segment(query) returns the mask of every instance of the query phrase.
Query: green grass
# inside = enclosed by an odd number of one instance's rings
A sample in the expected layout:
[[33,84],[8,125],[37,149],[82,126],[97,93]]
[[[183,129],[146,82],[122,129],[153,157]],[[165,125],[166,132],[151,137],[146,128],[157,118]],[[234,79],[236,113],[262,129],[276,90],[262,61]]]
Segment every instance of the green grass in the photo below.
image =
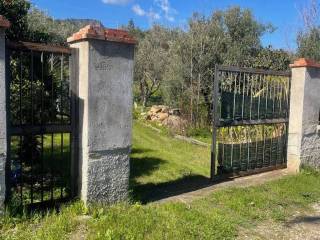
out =
[[[259,186],[244,188],[230,188],[216,191],[209,196],[189,203],[149,203],[145,205],[138,203],[121,203],[110,206],[90,206],[86,209],[81,202],[72,203],[63,207],[59,213],[50,212],[45,215],[24,216],[17,218],[7,216],[0,219],[0,239],[68,239],[73,235],[79,236],[85,234],[87,239],[220,239],[235,239],[239,227],[254,228],[257,223],[269,219],[275,222],[282,222],[295,212],[308,210],[311,204],[320,201],[320,173],[314,171],[306,170],[297,175],[284,177],[285,178]],[[135,123],[133,140],[134,144],[133,153],[131,185],[133,200],[141,199],[143,203],[156,199],[159,195],[171,190],[183,190],[190,186],[207,178],[209,173],[209,149],[193,145],[175,140],[163,134],[159,134],[145,127],[139,123]]]
[[[88,239],[220,239],[234,239],[237,234],[237,230],[239,226],[249,229],[254,227],[258,222],[271,219],[276,222],[283,221],[291,214],[298,210],[302,211],[308,209],[311,203],[320,201],[320,173],[306,171],[298,175],[288,177],[256,187],[240,188],[231,188],[218,191],[203,199],[196,200],[189,204],[179,203],[168,203],[160,204],[152,203],[147,205],[123,203],[111,206],[93,206],[87,209],[79,202],[64,207],[59,214],[52,213],[43,217],[36,215],[30,218],[25,217],[17,219],[7,217],[0,220],[0,239],[68,239],[72,234],[85,233]],[[83,214],[89,217],[83,220]]]
[[133,146],[131,158],[131,182],[132,192],[134,200],[138,200],[143,202],[159,198],[163,194],[164,190],[177,191],[182,191],[191,184],[195,187],[199,184],[203,184],[208,180],[210,172],[210,148],[190,144],[170,137],[165,133],[158,133],[151,129],[146,127],[141,123],[136,121],[134,125],[133,134]]

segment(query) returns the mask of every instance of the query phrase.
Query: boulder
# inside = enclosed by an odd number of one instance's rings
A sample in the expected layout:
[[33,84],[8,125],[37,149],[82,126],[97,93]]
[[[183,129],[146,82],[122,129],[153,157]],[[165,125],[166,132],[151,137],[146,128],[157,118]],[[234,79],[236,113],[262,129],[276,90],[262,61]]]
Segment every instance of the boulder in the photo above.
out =
[[163,106],[161,110],[161,113],[168,113],[169,116],[169,109],[170,111],[169,107],[165,106]]
[[162,122],[163,121],[169,117],[169,115],[170,114],[161,112],[157,114],[157,116],[160,122],[161,121]]
[[157,122],[166,126],[174,131],[182,133],[186,128],[188,122],[181,117],[180,109],[171,109],[167,106],[163,105],[155,105],[151,107],[151,108],[148,112],[145,118],[147,120],[154,121],[152,122]]
[[152,106],[149,112],[152,114],[154,114],[162,111],[162,106],[159,106],[156,105]]

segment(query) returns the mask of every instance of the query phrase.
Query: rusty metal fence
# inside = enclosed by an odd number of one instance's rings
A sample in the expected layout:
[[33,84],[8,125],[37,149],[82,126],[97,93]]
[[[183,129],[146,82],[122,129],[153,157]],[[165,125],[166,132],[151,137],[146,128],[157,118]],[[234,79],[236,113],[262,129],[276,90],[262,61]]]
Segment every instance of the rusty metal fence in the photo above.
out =
[[289,106],[290,72],[272,71],[234,67],[216,66],[215,72],[213,102],[213,130],[211,156],[211,178],[214,179],[218,176],[234,176],[243,175],[280,168],[286,167],[286,156]]
[[9,96],[7,109],[8,115],[8,136],[9,154],[6,168],[7,198],[14,207],[32,208],[50,205],[69,199],[74,193],[73,181],[75,172],[75,125],[74,120],[76,103],[71,90],[71,84],[70,67],[72,63],[71,52],[70,48],[23,42],[16,43],[7,42],[7,58],[8,74],[6,79]]

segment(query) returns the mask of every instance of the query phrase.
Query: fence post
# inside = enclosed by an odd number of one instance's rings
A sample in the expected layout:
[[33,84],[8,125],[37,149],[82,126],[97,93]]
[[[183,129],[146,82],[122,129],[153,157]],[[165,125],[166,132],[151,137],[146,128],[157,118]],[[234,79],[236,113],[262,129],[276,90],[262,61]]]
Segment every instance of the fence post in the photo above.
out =
[[6,88],[7,90],[6,81],[6,59],[5,36],[5,31],[10,25],[9,21],[4,18],[4,17],[0,15],[0,215],[3,214],[4,208],[4,204],[6,192],[5,169],[7,159],[7,125],[6,102],[6,95],[7,97]]
[[320,116],[320,64],[314,62],[306,59],[299,59],[293,63],[295,64],[290,65],[292,72],[290,106],[289,126],[288,147],[288,170],[298,173],[302,165],[316,168],[320,168],[320,130],[319,126]]
[[130,159],[129,155],[131,146],[132,116],[132,103],[133,99],[132,92],[134,47],[135,41],[129,36],[127,32],[120,30],[104,29],[99,26],[91,26],[89,25],[78,32],[68,39],[70,46],[78,52],[77,56],[78,68],[79,89],[75,95],[78,96],[79,108],[79,175],[78,185],[81,197],[84,202],[94,202],[111,203],[127,199],[128,193],[130,166]]

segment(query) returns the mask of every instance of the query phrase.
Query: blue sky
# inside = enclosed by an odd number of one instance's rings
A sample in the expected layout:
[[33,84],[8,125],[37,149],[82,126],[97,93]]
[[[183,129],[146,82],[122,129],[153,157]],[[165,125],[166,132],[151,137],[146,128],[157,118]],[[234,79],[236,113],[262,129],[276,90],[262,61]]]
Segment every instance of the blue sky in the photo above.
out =
[[185,26],[189,17],[196,11],[209,16],[214,10],[221,9],[225,9],[230,6],[237,5],[242,7],[251,9],[258,20],[264,23],[271,23],[277,28],[275,32],[271,34],[266,34],[263,38],[263,45],[271,45],[276,48],[282,48],[290,50],[294,50],[296,46],[295,41],[297,31],[301,28],[301,19],[299,11],[310,0],[30,0],[33,4],[42,9],[47,11],[50,15],[56,18],[91,18],[99,20],[107,27],[115,28],[120,25],[125,24],[131,19],[139,26],[145,29],[149,27],[154,22],[160,23],[167,26]]

